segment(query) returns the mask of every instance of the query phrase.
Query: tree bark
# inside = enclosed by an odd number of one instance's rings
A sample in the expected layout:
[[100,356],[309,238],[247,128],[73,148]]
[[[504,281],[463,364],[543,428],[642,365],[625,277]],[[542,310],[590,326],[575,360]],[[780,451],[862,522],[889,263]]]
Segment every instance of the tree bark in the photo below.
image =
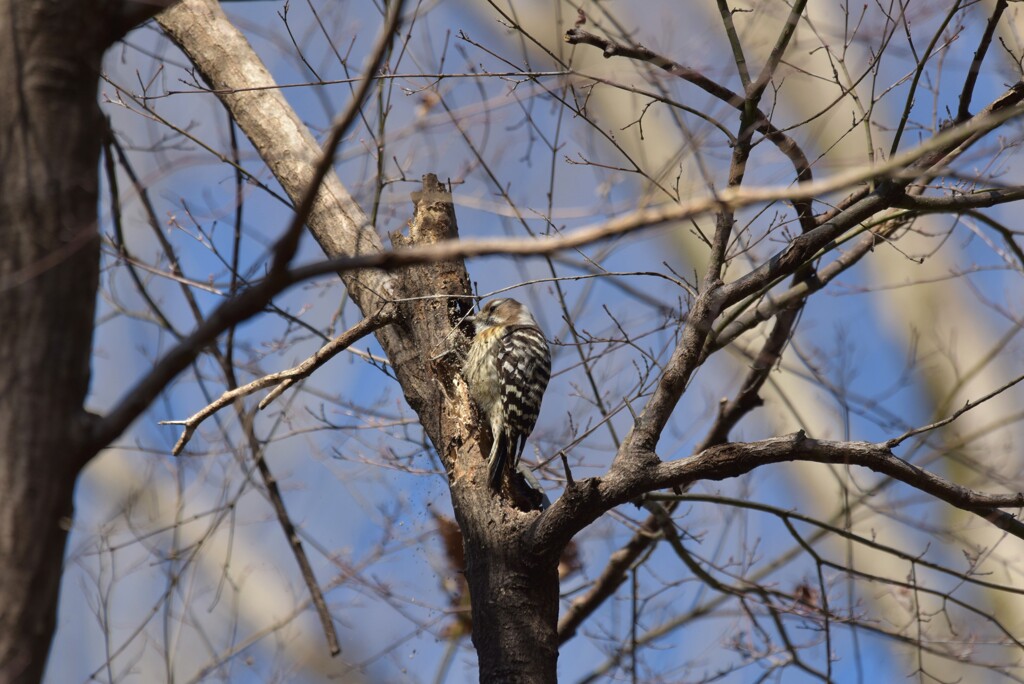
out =
[[0,181],[0,363],[0,682],[33,682],[41,679],[54,630],[65,542],[71,522],[74,481],[90,454],[84,452],[91,419],[83,407],[89,383],[95,301],[99,277],[99,239],[97,229],[98,167],[102,122],[96,98],[102,54],[134,18],[126,14],[141,9],[130,4],[77,0],[0,0]]
[[478,523],[487,515],[478,509],[472,522],[459,515],[464,532],[467,581],[470,589],[473,628],[471,637],[478,654],[480,682],[552,683],[557,681],[558,638],[556,629],[558,612],[559,586],[557,558],[535,555],[524,541],[529,537],[526,526],[510,525],[508,520],[475,531],[473,522]]
[[[495,497],[487,485],[486,462],[479,439],[479,424],[459,370],[467,338],[452,328],[468,310],[469,281],[464,263],[460,260],[407,268],[397,273],[400,291],[406,299],[390,336],[379,337],[406,395],[445,465],[457,520],[462,531],[473,622],[472,639],[478,653],[480,682],[541,683],[556,682],[559,579],[557,572],[558,550],[540,556],[533,548],[531,531],[537,521],[538,511],[521,512],[512,507],[507,499]],[[430,175],[424,178],[423,193],[419,193],[408,236],[392,234],[392,241],[397,249],[427,245],[459,237],[451,195]]]

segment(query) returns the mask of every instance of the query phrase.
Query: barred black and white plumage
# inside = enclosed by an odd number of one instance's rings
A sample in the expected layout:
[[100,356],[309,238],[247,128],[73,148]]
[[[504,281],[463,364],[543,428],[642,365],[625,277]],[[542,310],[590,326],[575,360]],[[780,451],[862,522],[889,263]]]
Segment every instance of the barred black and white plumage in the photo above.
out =
[[546,339],[527,308],[515,299],[502,298],[489,301],[473,319],[476,332],[463,369],[471,395],[491,427],[492,446],[489,458],[488,480],[492,489],[498,490],[508,463],[515,470],[538,417],[543,395],[550,377],[550,353]]

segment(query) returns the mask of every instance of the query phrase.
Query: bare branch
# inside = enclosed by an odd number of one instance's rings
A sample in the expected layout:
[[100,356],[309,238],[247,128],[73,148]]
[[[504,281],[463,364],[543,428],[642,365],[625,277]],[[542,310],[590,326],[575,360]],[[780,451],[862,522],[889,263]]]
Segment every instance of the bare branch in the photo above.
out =
[[[916,162],[934,160],[934,153],[952,149],[942,160],[964,151],[964,143],[1024,113],[1019,103],[1024,97],[1024,84],[1022,80],[996,102],[1001,105],[988,114],[977,116],[964,126],[948,129],[914,149],[877,164],[865,166],[821,180],[790,187],[741,187],[724,189],[714,196],[694,199],[669,206],[638,210],[608,221],[542,240],[497,239],[446,241],[416,248],[352,257],[340,257],[324,262],[294,269],[289,277],[294,280],[309,278],[328,272],[355,269],[378,269],[391,270],[406,266],[454,259],[495,255],[541,255],[592,244],[620,235],[710,213],[724,205],[735,208],[782,200],[794,200],[827,194],[873,179],[891,177],[906,185],[926,170],[915,167]],[[824,246],[857,223],[892,205],[895,199],[876,191],[863,198],[837,217],[794,239],[785,248],[756,269],[726,286],[727,302],[734,302],[771,280],[791,273]]]
[[982,63],[990,45],[1000,18],[1008,5],[1006,0],[997,0],[979,42],[961,92],[957,114],[957,120],[966,120],[970,115],[970,104]]
[[[296,206],[301,206],[305,194],[314,183],[314,165],[324,158],[322,150],[304,123],[277,88],[274,80],[241,32],[230,22],[217,2],[210,0],[184,0],[157,17],[160,25],[194,62],[205,80],[217,93]],[[381,241],[367,217],[334,173],[328,173],[324,177],[306,222],[327,256],[372,254],[384,250]],[[350,272],[343,277],[350,293],[366,314],[377,309],[382,301],[393,297],[395,280],[381,271]]]
[[707,480],[716,481],[737,477],[769,464],[796,461],[859,466],[887,475],[963,510],[973,513],[1012,535],[1024,539],[1024,524],[1016,517],[999,509],[1024,507],[1024,493],[998,495],[974,491],[953,483],[909,463],[892,454],[885,444],[814,440],[802,431],[786,436],[748,443],[730,443],[710,448],[689,458],[663,463],[652,453],[634,460],[631,469],[610,470],[607,475],[578,482],[547,510],[538,525],[534,543],[543,549],[574,533],[613,507],[633,500],[648,491],[676,486],[685,487],[694,482]]
[[396,0],[390,4],[388,14],[359,81],[344,112],[335,119],[321,155],[315,166],[313,174],[298,204],[292,221],[274,248],[274,259],[271,265],[271,273],[284,270],[296,252],[299,240],[320,191],[321,184],[333,168],[335,154],[346,132],[359,115],[366,97],[375,81],[374,76],[378,71],[397,31],[402,12],[403,0]]
[[239,387],[226,391],[214,401],[187,419],[159,421],[165,425],[181,425],[185,428],[172,450],[172,455],[179,455],[203,421],[237,399],[250,395],[266,387],[277,385],[258,405],[262,410],[278,396],[301,379],[306,377],[336,355],[362,338],[394,320],[393,309],[390,317],[381,309],[376,316],[367,317],[317,350],[313,355],[295,367],[264,376]]
[[965,413],[983,404],[1024,380],[1024,374],[1010,381],[975,401],[968,400],[964,405],[949,416],[933,423],[910,430],[895,438],[888,440],[884,443],[887,449],[894,448],[913,436],[937,429],[951,423]]

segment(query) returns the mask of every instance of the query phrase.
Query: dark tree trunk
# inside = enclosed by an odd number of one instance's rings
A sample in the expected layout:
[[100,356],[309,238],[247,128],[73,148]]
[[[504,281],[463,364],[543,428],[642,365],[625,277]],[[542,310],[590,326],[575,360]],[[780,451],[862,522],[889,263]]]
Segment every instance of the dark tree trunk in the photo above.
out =
[[82,406],[88,389],[95,300],[98,285],[97,178],[102,122],[97,103],[97,87],[102,54],[123,28],[122,3],[88,2],[84,0],[0,0],[0,225],[0,682],[32,682],[41,679],[54,629],[65,542],[72,515],[72,497],[76,476],[87,458],[89,419]]
[[557,681],[556,669],[558,653],[557,627],[559,588],[557,560],[531,554],[522,542],[525,530],[515,537],[506,536],[510,531],[505,525],[492,525],[487,532],[465,536],[466,570],[471,597],[473,629],[472,639],[478,655],[481,682],[534,683],[552,683]]

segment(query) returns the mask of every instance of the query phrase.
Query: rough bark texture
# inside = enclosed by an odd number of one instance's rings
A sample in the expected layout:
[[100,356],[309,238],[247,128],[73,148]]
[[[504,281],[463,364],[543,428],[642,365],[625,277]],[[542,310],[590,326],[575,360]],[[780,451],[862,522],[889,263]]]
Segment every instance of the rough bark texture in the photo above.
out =
[[40,680],[54,629],[64,546],[72,512],[73,485],[82,461],[78,448],[88,425],[82,405],[88,388],[94,308],[99,268],[99,244],[96,226],[97,176],[101,122],[96,100],[101,55],[112,37],[110,21],[92,3],[75,0],[60,2],[0,0],[0,81],[4,94],[0,101],[0,321],[0,457],[0,619],[0,682]]
[[[472,639],[478,655],[481,682],[549,683],[557,681],[558,640],[556,631],[559,601],[559,583],[556,557],[537,555],[530,544],[529,524],[536,518],[537,513],[521,513],[507,508],[497,515],[487,515],[494,503],[480,502],[485,507],[469,511],[463,506],[456,510],[464,534],[467,578],[470,590],[473,626]],[[486,483],[476,487],[486,489]]]
[[[389,355],[409,402],[418,413],[447,470],[456,517],[463,534],[467,579],[472,603],[473,643],[477,650],[481,682],[556,682],[558,590],[557,553],[540,557],[532,548],[530,530],[539,513],[516,511],[507,499],[496,498],[487,485],[487,470],[479,439],[479,423],[471,406],[459,370],[466,337],[452,328],[469,309],[469,301],[459,296],[469,294],[469,280],[462,260],[412,267],[400,272],[401,290],[408,301],[400,305],[404,312],[397,323],[405,340],[420,340],[414,358]],[[425,177],[408,237],[396,233],[391,239],[397,248],[419,246],[459,237],[451,198],[433,175]]]

